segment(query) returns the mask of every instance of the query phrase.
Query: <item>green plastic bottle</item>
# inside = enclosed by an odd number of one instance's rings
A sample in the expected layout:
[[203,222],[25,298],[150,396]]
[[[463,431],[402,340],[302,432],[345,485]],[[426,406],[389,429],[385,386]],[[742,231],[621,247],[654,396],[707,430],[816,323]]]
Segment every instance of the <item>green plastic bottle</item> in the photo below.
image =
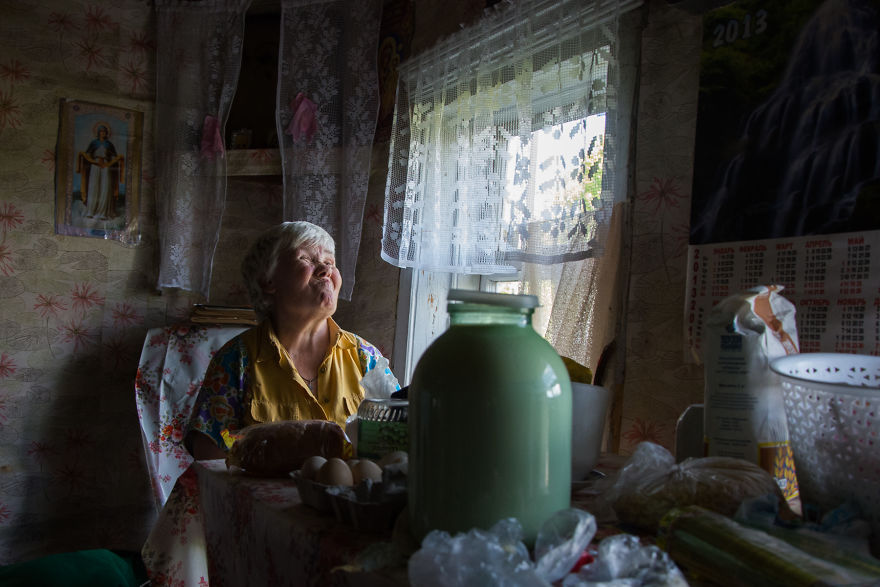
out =
[[451,290],[448,295],[450,327],[428,347],[416,366],[409,389],[409,437],[408,506],[411,532],[418,541],[434,528],[456,534],[475,527],[487,529],[501,519],[515,516],[523,526],[525,543],[531,547],[541,524],[553,513],[570,506],[572,401],[570,382],[564,363],[549,343],[534,331],[530,320],[538,299],[534,296]]

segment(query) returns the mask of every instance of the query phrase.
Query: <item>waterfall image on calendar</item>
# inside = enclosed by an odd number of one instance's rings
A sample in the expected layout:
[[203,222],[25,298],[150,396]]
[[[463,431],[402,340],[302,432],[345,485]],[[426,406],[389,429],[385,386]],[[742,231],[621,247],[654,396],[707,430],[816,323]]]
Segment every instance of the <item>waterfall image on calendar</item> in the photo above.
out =
[[708,12],[704,19],[691,217],[690,245],[837,233],[880,229],[880,83],[876,82],[880,73],[880,0],[741,0]]

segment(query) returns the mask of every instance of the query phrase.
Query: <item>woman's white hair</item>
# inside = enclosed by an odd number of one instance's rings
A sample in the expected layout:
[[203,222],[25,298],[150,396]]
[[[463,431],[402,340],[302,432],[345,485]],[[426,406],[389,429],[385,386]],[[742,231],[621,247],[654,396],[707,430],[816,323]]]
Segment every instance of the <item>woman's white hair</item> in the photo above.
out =
[[317,225],[304,221],[290,221],[274,226],[263,232],[252,245],[242,262],[241,273],[252,304],[259,320],[269,317],[273,310],[273,297],[265,295],[263,288],[269,281],[277,266],[280,256],[287,251],[292,251],[301,246],[321,246],[335,256],[335,243],[330,234]]

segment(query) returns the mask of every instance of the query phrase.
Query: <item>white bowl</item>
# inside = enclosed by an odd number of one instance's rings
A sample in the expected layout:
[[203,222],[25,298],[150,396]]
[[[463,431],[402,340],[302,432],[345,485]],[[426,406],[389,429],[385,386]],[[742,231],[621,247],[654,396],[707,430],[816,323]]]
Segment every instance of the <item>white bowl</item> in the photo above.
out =
[[588,384],[571,382],[572,392],[572,482],[584,480],[599,460],[606,418],[611,398],[611,391],[604,387]]

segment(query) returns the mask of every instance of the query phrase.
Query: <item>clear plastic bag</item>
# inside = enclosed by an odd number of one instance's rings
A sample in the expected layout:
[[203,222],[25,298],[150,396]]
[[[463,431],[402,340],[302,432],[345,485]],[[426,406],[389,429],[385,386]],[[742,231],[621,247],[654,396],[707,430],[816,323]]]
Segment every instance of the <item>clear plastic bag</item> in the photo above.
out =
[[410,584],[416,587],[447,587],[458,586],[465,587],[508,586],[512,587],[543,586],[549,587],[550,583],[538,576],[525,545],[521,542],[522,530],[519,522],[511,518],[499,522],[488,531],[475,528],[467,532],[454,535],[438,530],[430,531],[423,540],[421,548],[410,557],[408,564],[408,576]]
[[435,530],[427,534],[420,549],[410,558],[408,571],[410,583],[417,587],[486,586],[492,585],[517,586],[548,586],[564,577],[572,568],[591,541],[597,529],[595,519],[590,513],[571,508],[558,511],[542,524],[536,540],[534,561],[524,543],[522,525],[514,518],[508,518],[500,521],[487,531],[476,528],[453,536],[446,532]]
[[676,465],[674,456],[664,447],[648,442],[639,443],[633,454],[611,483],[604,496],[621,522],[642,530],[656,531],[663,516],[672,508],[697,505],[727,516],[733,516],[743,501],[750,498],[771,494],[781,502],[781,507],[787,507],[783,495],[773,477],[759,466],[745,460],[727,457],[689,458]]
[[570,508],[557,512],[544,522],[539,531],[532,554],[522,541],[522,527],[514,517],[502,520],[488,530],[475,529],[454,535],[436,530],[427,534],[420,549],[409,558],[408,575],[410,584],[416,587],[513,587],[562,585],[573,587],[608,584],[621,585],[660,585],[675,586],[687,584],[675,563],[654,545],[643,546],[637,537],[623,534],[605,538],[599,545],[598,555],[576,572],[571,572],[588,548],[597,530],[595,518],[584,510]]
[[600,544],[594,562],[581,568],[578,572],[568,575],[562,583],[563,587],[589,587],[610,586],[621,587],[625,586],[640,587],[686,587],[688,584],[684,576],[672,559],[656,545],[642,545],[637,537],[629,534],[620,534],[605,538]]

